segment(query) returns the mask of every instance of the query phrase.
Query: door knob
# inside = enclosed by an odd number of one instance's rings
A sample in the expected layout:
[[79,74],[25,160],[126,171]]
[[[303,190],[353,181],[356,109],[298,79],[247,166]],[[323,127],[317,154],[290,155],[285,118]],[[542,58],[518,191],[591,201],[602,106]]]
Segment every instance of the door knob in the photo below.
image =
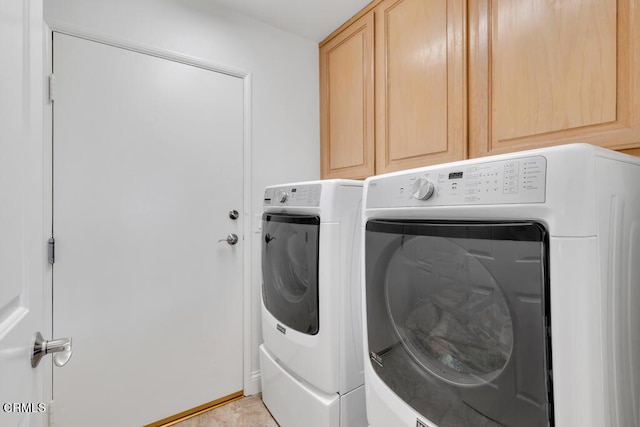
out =
[[33,368],[37,367],[43,357],[48,354],[53,354],[53,359],[56,366],[61,367],[65,365],[69,360],[72,354],[72,338],[67,338],[45,341],[40,332],[37,332],[33,341],[31,355],[31,363]]
[[238,237],[236,234],[232,233],[225,238],[226,239],[221,239],[217,242],[225,242],[230,245],[235,245],[238,241]]

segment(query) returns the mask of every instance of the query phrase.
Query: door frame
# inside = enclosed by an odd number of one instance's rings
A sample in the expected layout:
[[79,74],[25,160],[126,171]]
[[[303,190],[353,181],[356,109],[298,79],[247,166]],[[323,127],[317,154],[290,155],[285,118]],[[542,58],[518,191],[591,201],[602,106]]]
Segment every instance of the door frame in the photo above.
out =
[[[260,379],[251,370],[252,317],[251,310],[252,244],[252,194],[251,190],[252,118],[252,75],[248,71],[175,52],[101,34],[52,20],[46,20],[44,31],[44,43],[45,79],[52,74],[53,60],[53,33],[56,32],[159,58],[168,60],[243,79],[244,98],[243,113],[243,230],[242,270],[243,293],[242,315],[243,321],[243,389],[245,396],[259,392]],[[44,200],[44,235],[42,241],[46,242],[51,236],[53,228],[53,105],[48,96],[45,96],[44,119],[44,144],[43,167],[45,191]],[[45,322],[44,329],[50,336],[53,332],[53,315],[52,311],[53,291],[53,269],[48,269],[46,273],[43,305]],[[51,402],[53,395],[53,377],[49,370],[44,377],[45,399]],[[45,94],[51,91],[49,84],[45,82]]]

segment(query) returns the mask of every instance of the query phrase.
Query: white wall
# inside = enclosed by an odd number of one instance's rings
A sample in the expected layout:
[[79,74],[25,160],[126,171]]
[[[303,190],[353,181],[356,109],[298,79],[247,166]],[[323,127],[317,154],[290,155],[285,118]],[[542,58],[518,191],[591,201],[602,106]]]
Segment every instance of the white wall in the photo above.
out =
[[[45,2],[45,21],[55,23],[137,44],[170,51],[251,73],[252,79],[252,147],[251,190],[252,212],[248,220],[252,222],[261,211],[263,189],[266,185],[319,178],[319,141],[318,48],[316,43],[274,28],[254,20],[214,6],[205,0],[49,0]],[[260,235],[254,232],[252,242],[252,257],[245,263],[250,263],[252,294],[248,296],[251,300],[251,373],[259,371],[258,347],[262,340],[260,330]],[[257,381],[245,382],[245,392],[251,394],[259,391]],[[240,192],[243,183],[224,183],[224,185],[235,185]]]

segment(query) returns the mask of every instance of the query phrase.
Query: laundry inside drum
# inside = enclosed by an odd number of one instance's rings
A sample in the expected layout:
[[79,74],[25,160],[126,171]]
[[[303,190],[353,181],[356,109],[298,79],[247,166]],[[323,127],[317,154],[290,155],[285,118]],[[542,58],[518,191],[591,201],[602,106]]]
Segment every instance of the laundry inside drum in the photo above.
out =
[[275,272],[273,280],[276,288],[281,296],[291,303],[299,303],[304,297],[309,288],[311,277],[311,273],[309,268],[311,255],[307,249],[308,233],[295,231],[289,224],[283,224],[280,228],[280,242],[275,242],[274,249],[282,252],[282,256],[277,257],[273,264],[273,268]]
[[421,367],[433,375],[447,382],[463,386],[481,385],[493,381],[507,365],[513,348],[513,327],[508,306],[500,288],[483,263],[491,261],[490,251],[485,251],[481,258],[451,237],[415,236],[405,240],[392,256],[385,280],[387,310],[396,333],[404,348]]

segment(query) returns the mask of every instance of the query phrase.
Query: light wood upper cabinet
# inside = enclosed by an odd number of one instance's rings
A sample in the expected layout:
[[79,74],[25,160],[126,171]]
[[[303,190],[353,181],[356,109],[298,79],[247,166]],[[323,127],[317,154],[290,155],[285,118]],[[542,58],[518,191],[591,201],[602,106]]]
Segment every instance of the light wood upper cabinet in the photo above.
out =
[[355,18],[321,44],[321,109],[322,177],[363,177],[375,174],[469,158],[574,142],[585,142],[640,156],[640,0],[375,0]]
[[422,0],[384,0],[374,9],[375,19],[375,92],[376,124],[375,141],[376,159],[375,172],[381,173],[462,159],[466,156],[465,2],[461,0],[426,1]]
[[374,21],[372,15],[365,15],[329,42],[320,47],[320,59],[321,163],[321,174],[323,179],[334,178],[364,178],[374,174],[374,99],[373,53]]
[[470,28],[469,79],[469,154],[473,157],[572,142],[587,142],[613,149],[637,148],[640,140],[640,94],[637,76],[640,71],[640,24],[635,0],[479,0],[468,3]]
[[467,137],[466,102],[466,6],[464,0],[384,0],[373,3],[366,13],[320,46],[321,152],[321,178],[349,177],[360,178],[391,171],[462,159],[466,157]]

